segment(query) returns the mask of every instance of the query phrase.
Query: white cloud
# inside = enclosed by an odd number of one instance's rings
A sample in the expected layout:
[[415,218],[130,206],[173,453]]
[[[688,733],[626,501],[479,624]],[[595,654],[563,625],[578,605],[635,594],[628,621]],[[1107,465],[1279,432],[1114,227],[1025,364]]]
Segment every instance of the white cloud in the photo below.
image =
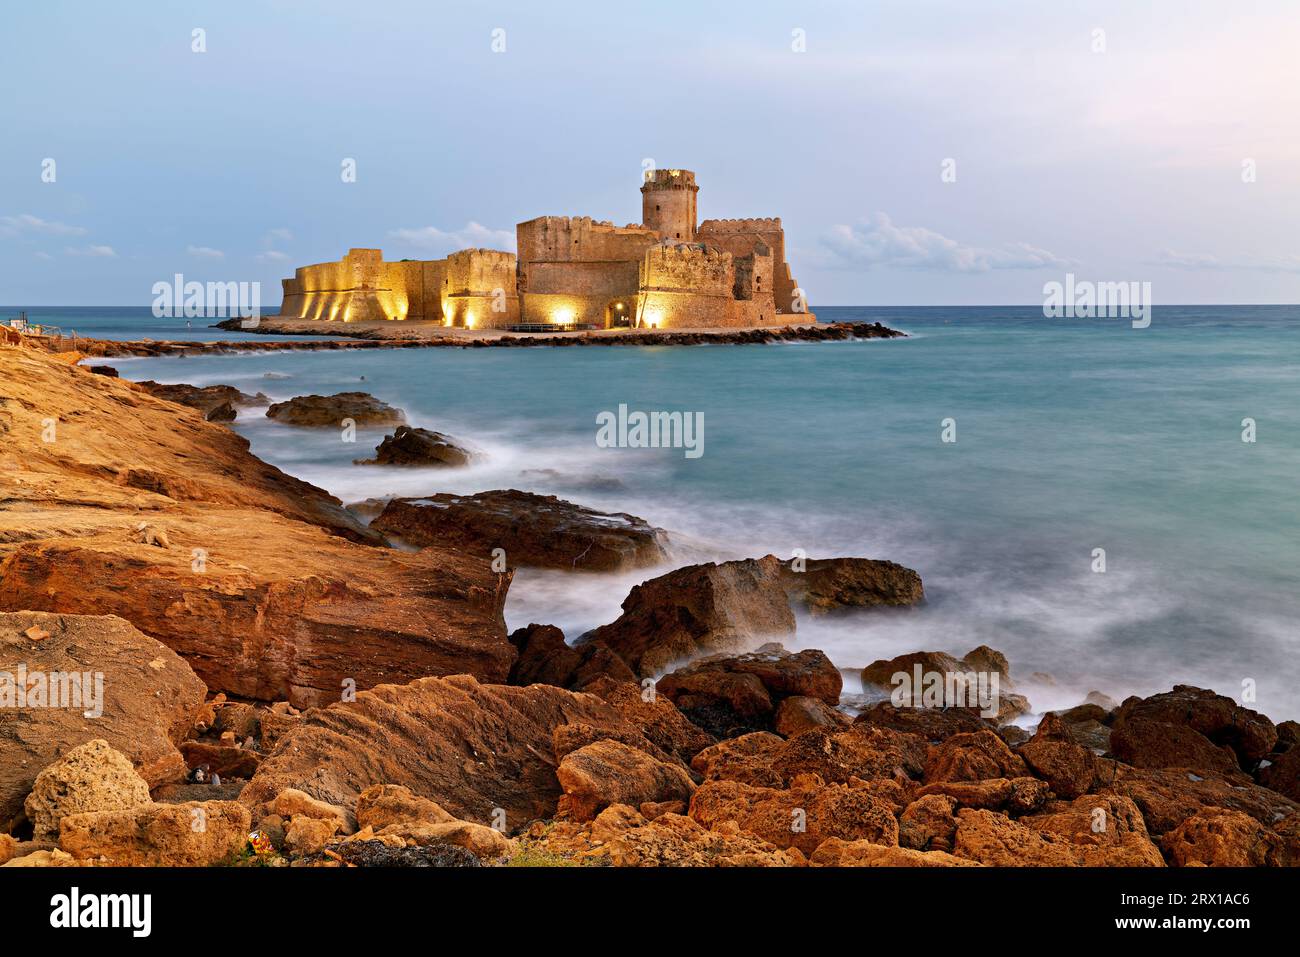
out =
[[107,245],[89,245],[89,246],[77,248],[69,247],[65,248],[65,254],[72,256],[82,256],[102,258],[111,258],[116,257],[116,253],[112,247]]
[[281,242],[287,242],[293,240],[292,232],[287,228],[275,228],[268,231],[263,238],[263,245],[269,247]]
[[210,247],[189,245],[186,250],[189,255],[199,258],[218,259],[224,258],[224,252],[220,250]]
[[277,250],[267,250],[257,255],[256,258],[261,261],[270,262],[280,262],[288,260],[289,256],[285,253]]
[[1249,271],[1283,273],[1300,272],[1300,256],[1284,257],[1268,259],[1255,259],[1243,258],[1231,260],[1224,260],[1210,254],[1187,254],[1166,248],[1152,264],[1172,268],[1199,271],[1215,270],[1234,271]]
[[1028,269],[1068,266],[1071,262],[1047,250],[1022,242],[1004,244],[997,247],[980,247],[964,244],[924,227],[896,226],[887,214],[878,212],[856,225],[837,225],[820,241],[834,261],[833,265],[843,268],[871,268],[877,266],[967,273],[986,272],[996,269]]
[[0,235],[15,236],[22,234],[29,234],[53,236],[79,236],[88,233],[85,228],[54,221],[45,220],[30,214],[0,217]]
[[463,229],[449,232],[430,226],[415,228],[403,228],[390,231],[389,236],[407,246],[441,255],[467,248],[486,248],[514,252],[516,248],[516,233],[512,230],[493,230],[475,221],[469,221]]

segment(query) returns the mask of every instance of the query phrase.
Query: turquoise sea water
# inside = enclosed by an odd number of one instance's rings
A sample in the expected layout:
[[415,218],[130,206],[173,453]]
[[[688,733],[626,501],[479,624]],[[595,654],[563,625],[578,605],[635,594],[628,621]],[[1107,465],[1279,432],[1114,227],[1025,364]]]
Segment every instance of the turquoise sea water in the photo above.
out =
[[[1125,320],[1047,320],[1038,307],[819,308],[821,320],[878,320],[911,334],[907,340],[815,344],[632,348],[445,349],[114,360],[128,378],[229,384],[273,398],[360,388],[404,408],[413,422],[462,438],[487,453],[484,463],[455,473],[352,466],[381,436],[364,432],[350,445],[336,433],[295,431],[245,411],[236,425],[260,456],[351,501],[373,496],[514,487],[554,493],[596,507],[633,512],[675,533],[679,561],[794,553],[881,556],[918,569],[929,599],[918,612],[799,622],[798,646],[821,647],[842,667],[921,648],[963,652],[983,642],[1006,652],[1026,688],[1036,710],[1071,705],[1093,687],[1118,698],[1192,682],[1237,697],[1255,685],[1253,706],[1276,719],[1300,717],[1300,307],[1273,307],[1157,307],[1150,328],[1135,331]],[[508,623],[555,622],[571,636],[614,618],[629,586],[651,574],[592,576],[521,571],[507,607]],[[703,413],[704,455],[688,460],[680,449],[601,449],[595,445],[596,415],[623,405]],[[144,309],[76,326],[85,335],[168,338]],[[941,442],[941,420],[955,419],[957,442]],[[1257,442],[1241,441],[1246,417],[1257,421]],[[1093,572],[1096,548],[1106,551],[1106,572]]]

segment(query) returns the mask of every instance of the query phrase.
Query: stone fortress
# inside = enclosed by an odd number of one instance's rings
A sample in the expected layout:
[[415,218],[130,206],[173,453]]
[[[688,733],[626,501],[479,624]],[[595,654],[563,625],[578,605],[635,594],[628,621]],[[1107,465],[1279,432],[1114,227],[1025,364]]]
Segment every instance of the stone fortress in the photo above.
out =
[[776,326],[814,321],[785,258],[784,234],[780,218],[698,221],[695,173],[684,169],[647,170],[642,187],[642,222],[621,227],[586,217],[542,216],[516,225],[518,254],[486,249],[465,249],[438,260],[385,262],[379,249],[352,249],[341,261],[301,267],[284,284],[280,318],[345,321],[415,320],[455,327],[544,331],[617,328],[663,329]]

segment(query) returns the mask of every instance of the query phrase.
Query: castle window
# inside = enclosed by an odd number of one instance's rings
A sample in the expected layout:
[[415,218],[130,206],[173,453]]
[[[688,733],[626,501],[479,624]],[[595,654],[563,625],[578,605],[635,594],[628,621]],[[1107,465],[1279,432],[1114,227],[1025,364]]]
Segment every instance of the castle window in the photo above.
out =
[[655,207],[656,212],[660,211],[660,207],[661,206],[657,205]]

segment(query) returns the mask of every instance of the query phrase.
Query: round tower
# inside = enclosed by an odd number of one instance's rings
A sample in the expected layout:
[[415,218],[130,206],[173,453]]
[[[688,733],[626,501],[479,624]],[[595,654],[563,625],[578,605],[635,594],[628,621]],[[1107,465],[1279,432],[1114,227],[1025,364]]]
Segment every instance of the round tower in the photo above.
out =
[[643,225],[658,232],[663,239],[672,239],[688,242],[694,241],[697,221],[696,198],[698,187],[695,182],[695,175],[692,171],[680,169],[655,169],[646,172],[641,190],[643,197]]

